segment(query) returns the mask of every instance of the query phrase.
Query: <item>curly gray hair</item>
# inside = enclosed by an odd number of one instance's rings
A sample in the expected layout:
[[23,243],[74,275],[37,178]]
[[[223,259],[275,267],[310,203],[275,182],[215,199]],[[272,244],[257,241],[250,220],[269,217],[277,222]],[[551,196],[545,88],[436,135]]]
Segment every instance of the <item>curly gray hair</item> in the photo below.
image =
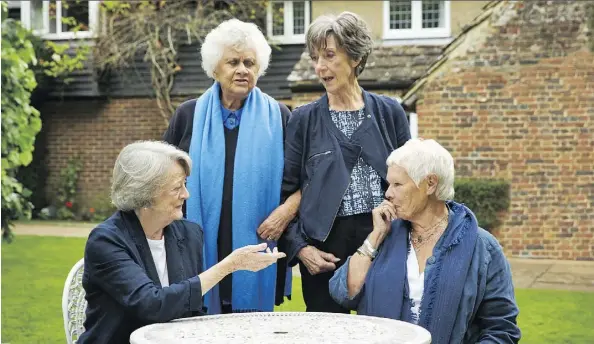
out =
[[256,58],[259,68],[257,77],[264,75],[268,67],[271,54],[271,49],[265,37],[256,24],[244,22],[237,19],[231,19],[221,23],[217,27],[207,34],[201,47],[202,68],[209,78],[214,78],[214,72],[223,55],[226,48],[245,49],[253,49],[256,55]]
[[158,141],[138,141],[123,148],[116,160],[113,172],[113,179],[111,189],[111,200],[118,210],[134,210],[150,206],[158,193],[168,180],[169,176],[168,170],[176,163],[180,164],[188,177],[191,171],[192,162],[188,154],[167,143]]
[[326,39],[332,34],[337,41],[337,44],[345,50],[350,59],[354,61],[361,60],[355,70],[355,76],[359,76],[364,71],[368,56],[371,54],[373,47],[373,38],[366,22],[356,14],[351,12],[343,12],[337,16],[329,15],[321,16],[311,23],[307,31],[306,38],[306,44],[308,51],[311,55],[321,48],[325,48],[326,44]]

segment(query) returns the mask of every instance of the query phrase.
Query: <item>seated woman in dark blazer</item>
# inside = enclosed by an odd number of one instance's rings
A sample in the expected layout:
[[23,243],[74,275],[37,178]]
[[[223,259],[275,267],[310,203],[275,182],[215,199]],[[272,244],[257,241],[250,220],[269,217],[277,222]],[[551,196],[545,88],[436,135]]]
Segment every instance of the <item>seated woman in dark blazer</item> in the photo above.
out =
[[285,255],[267,248],[266,243],[238,248],[220,262],[203,272],[203,230],[196,224],[182,219],[182,205],[190,195],[184,184],[191,170],[191,161],[188,154],[168,144],[161,142],[143,141],[128,145],[120,153],[115,163],[111,194],[112,202],[119,209],[111,217],[99,225],[90,233],[85,249],[83,283],[88,303],[86,312],[85,331],[76,343],[128,343],[131,332],[145,325],[204,314],[202,296],[226,276],[238,270],[258,271],[276,262]]

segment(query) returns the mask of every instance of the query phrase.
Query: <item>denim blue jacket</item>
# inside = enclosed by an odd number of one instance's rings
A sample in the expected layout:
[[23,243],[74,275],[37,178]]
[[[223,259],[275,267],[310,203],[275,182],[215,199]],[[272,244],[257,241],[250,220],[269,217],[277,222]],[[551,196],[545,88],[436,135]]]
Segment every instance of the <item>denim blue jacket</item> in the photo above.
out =
[[[433,255],[426,261],[424,288],[420,311],[419,325],[430,331],[433,343],[517,343],[521,335],[516,319],[519,312],[515,299],[510,267],[497,240],[488,232],[479,228],[473,213],[461,203],[449,202],[450,216],[448,227],[435,246]],[[406,267],[406,260],[410,248],[408,237],[410,222],[397,220],[392,223],[390,232],[379,249],[379,253],[368,271],[364,285],[359,294],[352,298],[348,297],[347,280],[350,257],[344,265],[336,271],[329,283],[331,296],[344,307],[357,310],[359,314],[383,317],[412,322]]]
[[84,325],[85,331],[76,343],[111,344],[129,343],[129,337],[133,331],[148,324],[166,322],[178,318],[201,315],[206,312],[203,308],[201,284],[198,275],[203,271],[203,235],[200,226],[185,220],[175,221],[165,228],[164,234],[169,283],[169,287],[162,288],[146,237],[137,217],[133,211],[117,211],[114,215],[99,225],[90,233],[85,250],[84,270],[82,283],[85,290],[88,303]]

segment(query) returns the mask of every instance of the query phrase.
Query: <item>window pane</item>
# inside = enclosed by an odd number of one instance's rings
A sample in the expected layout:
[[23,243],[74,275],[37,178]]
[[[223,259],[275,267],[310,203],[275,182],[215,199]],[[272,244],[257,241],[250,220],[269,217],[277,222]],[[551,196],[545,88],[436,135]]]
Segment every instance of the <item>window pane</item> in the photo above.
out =
[[8,8],[8,12],[7,17],[12,19],[19,20],[21,19],[21,9],[19,8]]
[[300,35],[305,33],[305,2],[301,1],[297,2],[293,2],[293,34]]
[[34,30],[39,30],[39,31],[43,30],[43,4],[41,0],[33,0],[30,5],[31,11],[30,16],[31,29]]
[[77,26],[79,31],[88,31],[89,27],[89,3],[85,1],[72,1],[68,3],[62,0],[62,32],[74,31]]
[[49,2],[49,23],[50,27],[49,28],[49,33],[57,33],[57,25],[56,27],[57,19],[57,13],[56,11],[57,5],[55,0],[53,0]]
[[438,28],[443,27],[444,23],[444,1],[432,0],[424,0],[422,3],[422,28]]
[[272,31],[273,36],[280,36],[284,35],[284,3],[280,2],[273,2],[272,6],[273,26]]
[[411,29],[412,11],[411,7],[412,5],[411,1],[395,0],[390,0],[390,29],[394,30],[403,29]]

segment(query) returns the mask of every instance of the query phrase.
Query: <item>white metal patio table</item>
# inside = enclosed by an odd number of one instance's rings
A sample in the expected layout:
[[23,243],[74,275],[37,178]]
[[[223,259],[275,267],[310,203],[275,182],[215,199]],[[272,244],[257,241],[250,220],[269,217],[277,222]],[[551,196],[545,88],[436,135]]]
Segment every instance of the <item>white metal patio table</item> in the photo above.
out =
[[136,330],[130,337],[130,344],[160,344],[164,343],[183,344],[215,344],[226,343],[255,344],[307,344],[315,343],[334,344],[389,344],[428,344],[432,341],[429,332],[422,327],[400,321],[382,318],[354,315],[325,313],[285,312],[246,313],[206,316],[181,319],[166,323],[149,325]]

